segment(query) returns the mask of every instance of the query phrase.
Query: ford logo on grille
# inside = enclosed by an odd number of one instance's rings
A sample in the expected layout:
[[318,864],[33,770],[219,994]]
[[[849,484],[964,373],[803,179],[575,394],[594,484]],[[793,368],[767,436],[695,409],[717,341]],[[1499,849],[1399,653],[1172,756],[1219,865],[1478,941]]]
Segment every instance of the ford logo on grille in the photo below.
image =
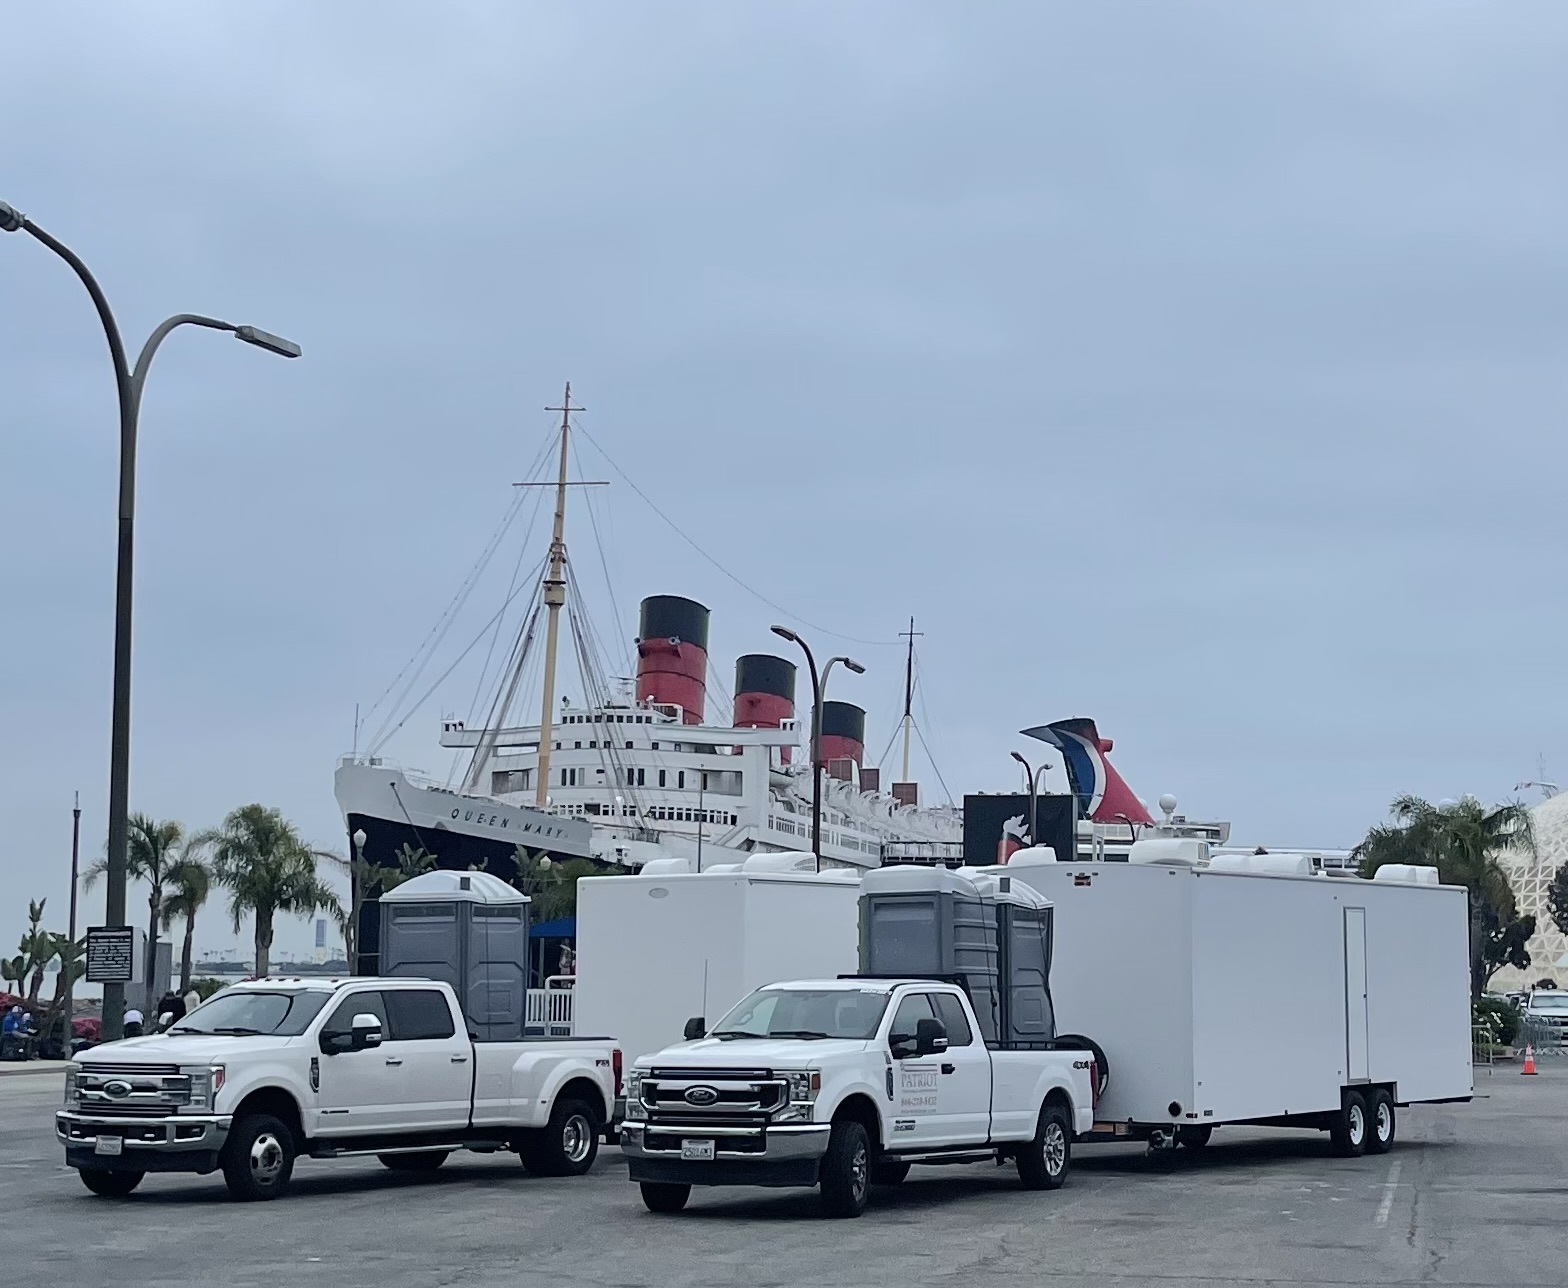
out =
[[103,1084],[102,1090],[105,1095],[112,1098],[123,1098],[129,1096],[133,1089],[130,1083],[122,1080],[110,1080]]
[[714,1104],[719,1098],[719,1093],[715,1088],[707,1086],[694,1086],[687,1089],[684,1094],[684,1099],[690,1104],[696,1106],[708,1106]]

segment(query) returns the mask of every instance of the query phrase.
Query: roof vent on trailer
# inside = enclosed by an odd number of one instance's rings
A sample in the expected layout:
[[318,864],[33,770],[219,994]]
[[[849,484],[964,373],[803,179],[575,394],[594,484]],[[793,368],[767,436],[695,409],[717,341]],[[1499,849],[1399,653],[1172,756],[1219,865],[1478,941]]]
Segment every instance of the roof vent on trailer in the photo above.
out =
[[1420,865],[1394,864],[1387,864],[1375,870],[1373,881],[1395,882],[1428,886],[1436,886],[1440,884],[1439,873],[1436,867]]
[[1215,871],[1264,875],[1297,876],[1311,876],[1321,873],[1321,860],[1314,861],[1315,856],[1304,853],[1266,853],[1262,854],[1222,854],[1213,856],[1209,863],[1210,870]]
[[1209,865],[1209,847],[1207,842],[1189,838],[1151,838],[1136,841],[1130,846],[1127,861],[1132,864],[1148,864],[1185,867],[1201,867]]

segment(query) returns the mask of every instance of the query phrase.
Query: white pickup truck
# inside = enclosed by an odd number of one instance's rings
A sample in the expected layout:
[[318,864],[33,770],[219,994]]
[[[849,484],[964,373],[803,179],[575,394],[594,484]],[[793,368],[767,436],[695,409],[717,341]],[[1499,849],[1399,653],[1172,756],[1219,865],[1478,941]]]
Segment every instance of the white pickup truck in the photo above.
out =
[[163,1034],[101,1045],[79,1054],[66,1072],[65,1107],[55,1115],[57,1136],[89,1191],[119,1197],[134,1191],[147,1172],[223,1172],[231,1195],[241,1199],[273,1199],[288,1187],[295,1159],[374,1155],[392,1170],[431,1171],[455,1149],[517,1151],[527,1171],[548,1176],[587,1172],[619,1091],[621,1051],[608,1039],[533,1039],[511,1042],[473,1042],[452,989],[443,982],[403,978],[249,980],[213,997]]
[[1068,1173],[1073,1138],[1093,1129],[1093,1059],[1082,1050],[988,1048],[964,990],[943,980],[855,978],[771,984],[747,996],[705,1036],[641,1058],[629,1072],[621,1145],[648,1209],[672,1213],[684,1208],[693,1185],[819,1186],[827,1214],[853,1218],[864,1210],[871,1185],[902,1182],[911,1164],[1014,1160],[1023,1185],[1043,1190],[1061,1186]]

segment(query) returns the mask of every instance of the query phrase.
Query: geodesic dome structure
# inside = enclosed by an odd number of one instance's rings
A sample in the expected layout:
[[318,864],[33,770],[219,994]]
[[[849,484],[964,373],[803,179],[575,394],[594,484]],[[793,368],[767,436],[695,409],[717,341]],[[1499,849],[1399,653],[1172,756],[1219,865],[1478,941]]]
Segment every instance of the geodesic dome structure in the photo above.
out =
[[1496,973],[1489,987],[1496,992],[1528,987],[1543,978],[1553,978],[1560,988],[1568,988],[1568,934],[1553,922],[1545,897],[1556,870],[1568,861],[1568,792],[1553,796],[1532,808],[1538,853],[1535,859],[1521,853],[1504,858],[1521,914],[1535,916],[1538,930],[1527,946],[1533,963],[1525,973],[1508,966]]

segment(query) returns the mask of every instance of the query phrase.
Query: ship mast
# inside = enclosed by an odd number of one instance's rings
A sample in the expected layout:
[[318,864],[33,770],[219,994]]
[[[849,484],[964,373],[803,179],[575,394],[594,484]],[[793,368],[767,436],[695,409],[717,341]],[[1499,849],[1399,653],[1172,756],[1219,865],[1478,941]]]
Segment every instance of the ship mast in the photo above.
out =
[[536,807],[542,810],[547,807],[549,766],[553,732],[553,714],[560,611],[566,598],[564,525],[566,506],[570,412],[584,410],[571,406],[570,385],[567,381],[562,407],[545,409],[562,413],[560,432],[560,453],[552,541],[549,554],[549,566],[543,585],[543,600],[548,612],[538,753],[537,760]]
[[919,633],[914,630],[915,620],[911,615],[908,631],[899,634],[907,636],[909,642],[906,660],[906,682],[904,708],[902,724],[902,773],[900,781],[906,783],[910,781],[911,732],[913,727],[912,708],[913,678],[913,656],[914,640]]

